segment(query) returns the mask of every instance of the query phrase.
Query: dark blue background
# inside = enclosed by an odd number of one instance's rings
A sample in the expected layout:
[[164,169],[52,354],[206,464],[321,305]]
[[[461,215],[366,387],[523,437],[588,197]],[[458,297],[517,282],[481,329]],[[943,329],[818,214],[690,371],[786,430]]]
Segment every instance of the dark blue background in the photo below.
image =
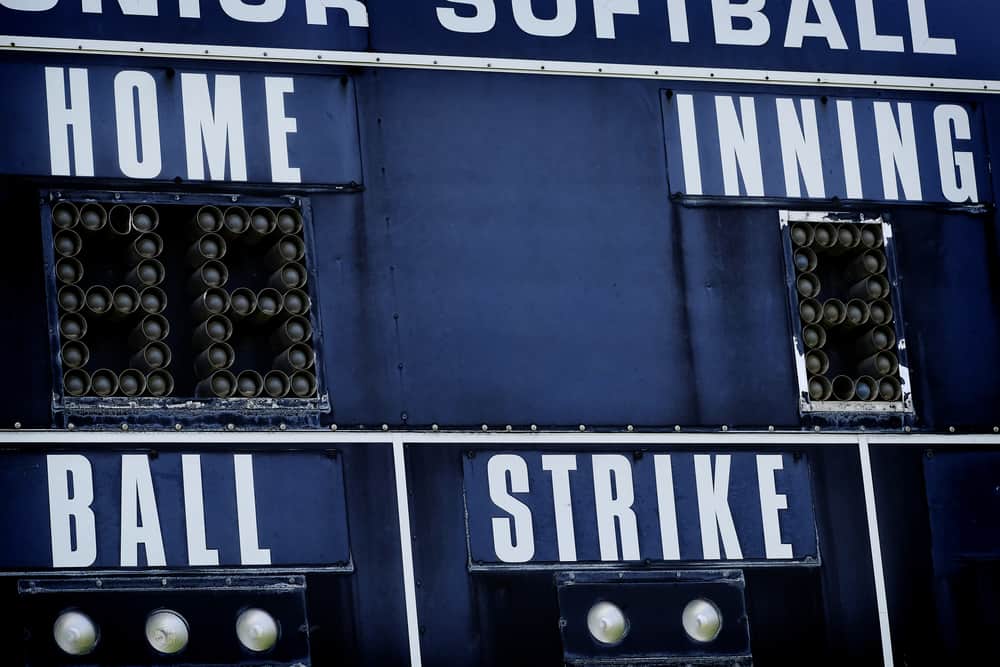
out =
[[[876,100],[890,103],[898,127],[900,122],[898,104],[904,102],[911,104],[923,202],[949,202],[942,190],[933,111],[942,103],[910,99],[904,91],[893,92],[879,98],[840,95],[772,94],[761,91],[750,95],[754,100],[765,197],[787,197],[775,100],[780,97],[793,100],[798,117],[802,123],[801,99],[811,99],[815,106],[824,178],[825,198],[847,199],[837,105],[838,100],[853,100],[857,146],[864,199],[870,201],[885,200],[873,106]],[[742,118],[740,96],[724,89],[718,89],[710,93],[703,92],[693,95],[702,181],[702,194],[713,196],[725,196],[715,105],[715,95],[731,96],[745,132],[746,120]],[[946,102],[963,106],[969,117],[972,140],[952,139],[953,151],[973,152],[979,201],[993,201],[989,172],[989,155],[981,107],[959,99]],[[683,88],[664,98],[664,120],[671,192],[687,193],[684,175],[676,95],[687,93]],[[906,201],[907,192],[897,183],[898,201]],[[799,174],[801,198],[807,198],[808,192]],[[746,189],[740,175],[740,191],[745,197]]]
[[[242,72],[228,67],[207,69],[197,64],[177,66],[177,70],[143,60],[119,67],[105,64],[87,66],[88,73],[95,176],[106,178],[122,178],[118,160],[114,83],[115,74],[125,69],[146,71],[156,80],[162,169],[156,181],[170,181],[176,177],[187,180],[181,73],[207,73],[208,87],[214,105],[215,74],[240,74],[248,181],[270,183],[272,178],[263,74]],[[362,182],[355,92],[352,80],[313,74],[273,72],[269,75],[293,77],[295,91],[284,95],[285,117],[297,119],[297,132],[285,134],[290,167],[299,167],[303,184]],[[0,173],[51,175],[45,75],[44,66],[23,67],[0,63],[0,89],[8,92],[0,120],[7,129],[4,148],[0,153]],[[68,59],[63,66],[67,105],[73,105],[66,68],[82,66]],[[230,162],[226,160],[225,180],[231,180]],[[70,163],[76,174],[71,140]],[[206,160],[204,177],[211,177]]]
[[[808,468],[805,459],[783,455],[784,468],[774,474],[776,492],[785,495],[789,509],[778,511],[782,542],[792,546],[793,560],[800,561],[808,557],[816,558],[818,553]],[[744,561],[766,561],[755,453],[731,453],[728,500]],[[490,497],[487,469],[490,458],[502,452],[477,452],[475,457],[466,459],[464,467],[471,558],[474,564],[502,563],[495,553],[492,518],[510,516],[494,504]],[[559,563],[552,491],[552,474],[542,469],[542,454],[537,452],[516,452],[526,462],[529,476],[529,494],[511,493],[508,480],[506,491],[530,508],[533,523],[535,552],[531,561],[525,564]],[[578,562],[602,562],[598,536],[591,452],[576,454],[577,469],[569,474]],[[671,452],[681,561],[703,561],[693,454]],[[636,516],[641,560],[663,561],[653,454],[636,460],[626,455],[632,466],[635,500],[632,506]],[[719,541],[722,561],[727,560],[721,537]],[[717,458],[712,456],[713,477]],[[559,564],[571,568],[574,562]],[[620,552],[620,532],[616,532]]]
[[[876,24],[880,34],[903,36],[906,53],[860,52],[854,3],[834,2],[834,10],[849,49],[830,50],[825,39],[807,37],[801,49],[787,49],[783,46],[788,16],[789,0],[769,0],[764,11],[771,23],[771,40],[763,47],[717,46],[709,3],[688,2],[689,44],[670,43],[665,1],[639,0],[639,16],[619,15],[615,21],[616,39],[596,39],[591,0],[578,0],[576,30],[561,38],[527,36],[514,23],[510,0],[496,0],[497,25],[487,34],[452,33],[440,25],[434,9],[448,6],[467,16],[472,10],[466,5],[452,5],[443,0],[367,0],[370,30],[348,27],[345,11],[328,10],[328,26],[311,26],[306,23],[304,1],[288,1],[284,16],[275,23],[247,23],[229,19],[214,0],[202,1],[202,19],[179,19],[175,3],[160,2],[160,17],[125,17],[114,0],[104,0],[104,15],[81,14],[78,1],[64,0],[48,12],[22,12],[0,8],[0,21],[4,34],[79,38],[339,50],[366,50],[422,54],[475,56],[681,66],[702,66],[870,74],[997,79],[998,64],[993,47],[993,27],[1000,19],[996,5],[970,0],[927,0],[927,11],[930,36],[957,39],[957,56],[913,54],[906,0],[880,0],[876,5]],[[555,0],[534,0],[535,14],[544,18],[555,15]]]
[[[257,453],[253,454],[259,547],[270,548],[272,566],[345,566],[350,560],[342,461],[322,453]],[[0,471],[0,566],[9,569],[45,569],[52,568],[47,473],[45,454],[17,454],[5,456]],[[203,492],[207,547],[218,549],[220,566],[241,566],[232,453],[201,453]],[[97,558],[93,568],[119,568],[120,560],[121,453],[87,453],[93,471],[94,502],[92,506],[96,520]],[[150,460],[158,514],[168,567],[187,567],[187,550],[180,454],[164,453]],[[144,548],[138,548],[140,569],[146,565]]]
[[287,0],[284,15],[274,23],[259,23],[240,21],[230,18],[222,9],[217,0],[201,0],[201,19],[179,18],[178,2],[159,0],[159,17],[125,16],[116,0],[103,0],[103,14],[85,14],[81,12],[79,0],[61,0],[53,9],[43,12],[14,11],[0,6],[0,25],[5,34],[14,35],[193,44],[301,48],[364,51],[369,41],[366,28],[349,27],[346,12],[334,9],[327,10],[328,25],[308,25],[307,20],[304,0]]
[[[528,36],[514,22],[510,0],[496,0],[497,27],[485,34],[459,34],[440,27],[434,8],[438,6],[453,7],[462,15],[472,14],[467,5],[450,5],[442,0],[370,0],[371,49],[375,51],[658,65],[721,67],[780,70],[996,79],[1000,70],[995,53],[993,27],[1000,19],[997,5],[971,0],[926,0],[930,36],[956,38],[957,56],[913,54],[906,0],[878,0],[875,14],[879,35],[902,35],[906,53],[860,52],[854,2],[832,2],[849,49],[831,51],[825,39],[807,37],[801,49],[783,47],[790,0],[768,0],[764,11],[771,21],[771,40],[762,47],[716,45],[710,3],[687,1],[690,44],[671,44],[664,0],[639,0],[640,15],[615,17],[616,39],[596,39],[591,0],[577,0],[577,27],[570,35],[561,38]],[[533,4],[538,17],[549,18],[555,15],[556,0],[535,0]]]

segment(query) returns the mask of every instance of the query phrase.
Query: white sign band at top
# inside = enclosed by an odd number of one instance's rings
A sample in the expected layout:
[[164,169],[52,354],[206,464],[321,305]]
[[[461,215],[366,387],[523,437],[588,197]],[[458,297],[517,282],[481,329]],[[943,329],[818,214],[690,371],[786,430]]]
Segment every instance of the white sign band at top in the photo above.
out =
[[609,63],[371,52],[257,47],[217,45],[0,35],[0,51],[16,51],[203,59],[236,61],[403,68],[624,78],[635,78],[695,82],[747,83],[804,86],[840,87],[994,94],[1000,93],[1000,80],[797,71]]

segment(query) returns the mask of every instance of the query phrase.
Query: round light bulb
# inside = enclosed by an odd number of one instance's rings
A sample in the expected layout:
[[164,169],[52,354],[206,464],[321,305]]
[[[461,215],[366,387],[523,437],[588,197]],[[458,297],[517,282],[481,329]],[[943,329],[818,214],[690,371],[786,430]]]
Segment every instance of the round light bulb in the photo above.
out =
[[722,614],[718,607],[709,600],[699,598],[689,602],[685,607],[682,613],[682,625],[687,635],[696,642],[705,643],[715,640],[718,636],[722,627]]
[[587,615],[587,626],[591,635],[597,642],[607,645],[616,644],[623,640],[628,631],[628,621],[623,611],[616,605],[610,602],[602,601],[592,606]]
[[147,640],[154,649],[163,654],[174,654],[179,652],[187,646],[189,638],[189,628],[187,623],[181,615],[171,610],[161,610],[150,615],[145,626],[145,632]]
[[85,614],[75,611],[68,611],[61,614],[54,623],[53,630],[54,640],[61,650],[70,655],[87,655],[95,649],[98,642],[98,629],[94,622]]
[[257,608],[252,608],[244,611],[240,614],[236,622],[237,637],[243,646],[253,652],[263,652],[271,649],[277,643],[279,632],[277,623],[273,617],[265,611]]

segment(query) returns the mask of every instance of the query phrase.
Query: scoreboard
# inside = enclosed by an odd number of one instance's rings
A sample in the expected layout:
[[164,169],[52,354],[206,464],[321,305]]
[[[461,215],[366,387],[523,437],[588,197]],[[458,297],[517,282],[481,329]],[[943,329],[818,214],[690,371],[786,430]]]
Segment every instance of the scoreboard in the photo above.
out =
[[0,607],[8,611],[0,635],[10,665],[654,665],[949,664],[990,655],[1000,620],[990,593],[999,583],[1000,307],[993,143],[1000,132],[994,7],[966,0],[218,0],[0,0],[0,211],[6,254],[0,298],[5,317],[0,346]]

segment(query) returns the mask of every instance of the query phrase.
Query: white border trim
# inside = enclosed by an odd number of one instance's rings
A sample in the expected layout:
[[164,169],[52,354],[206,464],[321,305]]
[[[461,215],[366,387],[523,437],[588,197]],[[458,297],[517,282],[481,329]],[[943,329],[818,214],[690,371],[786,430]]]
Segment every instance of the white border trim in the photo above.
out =
[[419,625],[415,589],[415,577],[407,487],[404,444],[402,438],[396,437],[392,441],[397,500],[404,587],[404,594],[411,667],[421,667],[422,663],[419,634]]
[[426,69],[652,79],[660,80],[807,86],[819,86],[998,94],[1000,90],[1000,80],[987,80],[866,74],[651,65],[436,55],[237,46],[0,35],[0,51],[19,51],[222,60]]
[[858,440],[859,454],[862,472],[872,562],[884,666],[893,667],[894,663],[886,589],[880,541],[873,476],[868,441],[865,436],[860,436]]

